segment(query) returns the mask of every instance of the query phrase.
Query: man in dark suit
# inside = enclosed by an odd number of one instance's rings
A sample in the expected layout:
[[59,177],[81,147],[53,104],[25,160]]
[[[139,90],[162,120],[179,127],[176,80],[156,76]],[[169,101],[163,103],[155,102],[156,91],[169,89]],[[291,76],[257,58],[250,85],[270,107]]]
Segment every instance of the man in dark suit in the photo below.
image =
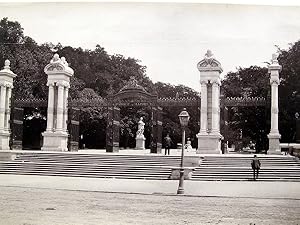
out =
[[254,157],[251,163],[251,166],[253,170],[253,178],[254,180],[258,179],[259,170],[261,165],[260,161],[259,160],[255,154]]
[[168,155],[166,154],[170,155],[170,149],[172,144],[172,140],[169,135],[168,133],[167,135],[164,139],[165,145],[165,155]]

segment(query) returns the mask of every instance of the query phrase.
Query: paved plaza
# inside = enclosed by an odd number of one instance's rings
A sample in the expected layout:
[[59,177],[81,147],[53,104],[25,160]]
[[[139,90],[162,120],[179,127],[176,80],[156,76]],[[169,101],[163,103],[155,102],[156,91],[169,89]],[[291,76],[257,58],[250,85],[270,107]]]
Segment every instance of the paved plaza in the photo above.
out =
[[178,181],[167,180],[161,181],[120,179],[78,178],[12,175],[0,175],[0,225],[46,225],[125,224],[179,224],[257,224],[296,224],[300,224],[300,182],[223,182],[185,181],[185,195],[179,196],[175,194],[178,186]]

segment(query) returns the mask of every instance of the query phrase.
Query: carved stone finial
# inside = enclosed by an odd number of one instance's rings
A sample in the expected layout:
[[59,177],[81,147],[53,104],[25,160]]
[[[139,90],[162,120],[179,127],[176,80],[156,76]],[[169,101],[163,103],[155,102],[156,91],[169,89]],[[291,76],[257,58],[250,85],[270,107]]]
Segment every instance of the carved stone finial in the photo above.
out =
[[212,65],[212,63],[214,60],[215,59],[211,51],[212,50],[207,50],[206,54],[205,55],[204,59],[208,65]]
[[275,52],[273,55],[272,53],[272,61],[271,59],[272,64],[278,64],[278,58],[277,60],[278,56]]
[[58,54],[56,54],[58,53],[54,54],[53,58],[51,59],[50,63],[56,63],[61,61],[61,59],[60,59]]
[[7,58],[7,60],[5,60],[4,67],[4,69],[10,69],[10,62]]
[[205,55],[205,57],[208,57],[209,58],[213,56],[212,51],[208,49]]
[[64,65],[68,66],[68,64],[65,57],[61,57],[61,61]]

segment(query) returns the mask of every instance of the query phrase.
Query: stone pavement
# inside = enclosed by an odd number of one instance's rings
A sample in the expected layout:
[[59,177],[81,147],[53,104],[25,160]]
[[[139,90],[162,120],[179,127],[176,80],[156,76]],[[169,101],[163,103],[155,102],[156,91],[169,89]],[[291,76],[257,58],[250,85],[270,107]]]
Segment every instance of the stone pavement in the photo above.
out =
[[[87,178],[75,177],[62,177],[44,176],[22,175],[0,175],[0,187],[17,187],[50,189],[80,191],[103,192],[126,193],[175,195],[177,190],[178,184],[178,180],[146,180],[124,179]],[[296,199],[300,200],[300,182],[263,182],[257,181],[241,182],[219,181],[191,181],[187,180],[184,182],[185,194],[187,196],[216,197],[228,197],[232,198],[236,197],[245,198],[267,198],[290,199]]]

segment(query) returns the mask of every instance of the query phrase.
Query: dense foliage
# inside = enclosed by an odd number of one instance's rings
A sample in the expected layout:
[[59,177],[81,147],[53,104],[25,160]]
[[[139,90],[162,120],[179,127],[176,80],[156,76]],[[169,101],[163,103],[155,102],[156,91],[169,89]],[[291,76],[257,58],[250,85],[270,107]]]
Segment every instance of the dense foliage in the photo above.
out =
[[[244,96],[253,97],[265,97],[268,101],[268,105],[266,108],[262,107],[255,107],[233,108],[230,113],[231,117],[230,120],[229,141],[233,144],[240,145],[240,147],[249,145],[250,140],[254,140],[256,142],[258,150],[267,149],[267,135],[270,130],[270,91],[269,76],[267,68],[263,68],[255,66],[252,66],[248,68],[240,68],[235,72],[231,72],[226,75],[222,85],[225,97],[240,97]],[[282,70],[280,74],[279,99],[279,131],[282,135],[281,142],[295,142],[295,135],[296,131],[295,120],[295,113],[300,111],[300,40],[290,46],[289,50],[278,49],[279,56],[278,57],[279,63],[282,67]]]
[[[24,35],[23,29],[18,22],[9,21],[7,17],[0,20],[0,66],[4,64],[5,59],[10,59],[12,70],[18,75],[14,84],[13,98],[46,98],[48,90],[46,84],[47,77],[44,73],[44,68],[49,62],[55,52],[66,58],[75,73],[71,80],[70,97],[83,99],[96,98],[104,98],[110,94],[118,92],[132,75],[148,92],[156,94],[160,97],[193,97],[199,95],[195,90],[182,85],[174,85],[161,82],[153,83],[146,74],[146,67],[140,64],[140,60],[117,54],[109,55],[101,45],[97,45],[94,50],[77,48],[50,43],[38,44],[31,38]],[[281,84],[279,88],[280,106],[280,114],[279,127],[283,142],[293,142],[295,138],[295,112],[300,112],[300,40],[290,46],[287,50],[279,49],[279,62],[283,68],[280,74]],[[227,136],[231,144],[237,144],[241,147],[247,145],[251,139],[255,141],[258,149],[267,149],[267,137],[270,127],[270,109],[262,107],[245,107],[243,108],[232,108],[230,112],[229,130]],[[267,69],[255,66],[247,68],[240,68],[235,72],[228,73],[222,83],[222,91],[226,97],[239,97],[243,96],[254,97],[270,97],[269,75]],[[106,110],[96,107],[81,108],[80,127],[80,132],[84,137],[86,146],[90,148],[103,148],[105,144]],[[150,111],[147,107],[135,108],[126,107],[121,109],[121,119],[120,140],[123,147],[132,147],[139,117],[144,115],[146,124],[145,134],[150,136]],[[183,109],[176,107],[164,107],[163,112],[163,135],[170,134],[175,143],[181,141],[181,132],[177,114]],[[191,138],[195,147],[197,141],[195,136],[199,129],[199,110],[195,108],[187,108],[192,118],[186,135]],[[35,115],[45,114],[45,109],[26,110],[25,120]]]
[[[146,67],[141,65],[139,60],[121,55],[117,54],[113,55],[108,54],[103,47],[98,44],[94,50],[78,48],[74,48],[70,46],[63,46],[60,44],[46,43],[39,45],[31,38],[24,35],[23,29],[19,23],[10,21],[4,17],[0,22],[0,64],[3,65],[5,59],[10,59],[12,70],[18,75],[14,84],[14,98],[47,98],[47,88],[46,83],[47,77],[44,72],[44,68],[49,62],[55,51],[61,56],[65,56],[70,65],[74,70],[74,75],[71,79],[70,97],[84,99],[106,97],[110,94],[117,93],[132,76],[150,93],[154,93],[161,97],[191,97],[197,95],[195,91],[182,85],[177,86],[160,82],[154,84],[146,74]],[[103,148],[105,144],[106,116],[106,110],[96,107],[81,108],[80,125],[80,133],[83,134],[86,147],[93,148]],[[144,116],[146,120],[145,134],[150,136],[149,123],[149,109],[145,108],[134,109],[123,108],[121,118],[120,141],[124,147],[133,145],[128,139],[128,135],[132,139],[137,129],[137,121],[140,116]],[[174,138],[180,140],[180,129],[178,125],[179,121],[177,115],[172,114],[169,118],[164,117],[174,129]],[[195,118],[196,114],[190,116]],[[198,128],[195,128],[194,134]]]

